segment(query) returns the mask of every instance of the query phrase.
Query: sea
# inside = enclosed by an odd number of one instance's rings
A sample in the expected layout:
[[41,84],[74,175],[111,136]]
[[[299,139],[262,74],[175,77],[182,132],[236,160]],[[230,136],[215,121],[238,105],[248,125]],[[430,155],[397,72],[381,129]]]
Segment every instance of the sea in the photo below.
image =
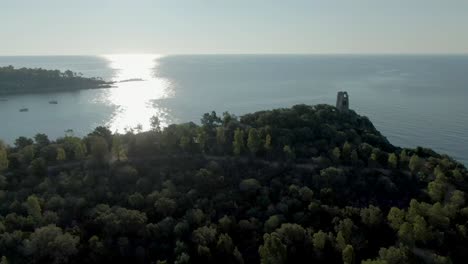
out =
[[[468,55],[168,55],[146,54],[109,54],[96,56],[0,56],[0,66],[8,66],[68,70],[82,73],[86,77],[99,77],[116,83],[113,88],[64,92],[27,94],[0,96],[0,139],[11,145],[18,136],[32,137],[37,133],[45,133],[54,139],[65,135],[67,130],[78,136],[84,136],[98,126],[107,126],[113,131],[122,132],[137,128],[143,130],[149,129],[149,121],[152,116],[158,116],[163,125],[193,121],[198,123],[202,115],[213,110],[220,114],[225,111],[238,115],[261,110],[288,107],[298,104],[335,104],[337,91],[347,91],[350,99],[350,108],[362,115],[367,116],[392,144],[404,147],[424,146],[449,155],[468,166]],[[28,108],[29,112],[19,112],[20,108]],[[49,104],[55,100],[58,104]]]

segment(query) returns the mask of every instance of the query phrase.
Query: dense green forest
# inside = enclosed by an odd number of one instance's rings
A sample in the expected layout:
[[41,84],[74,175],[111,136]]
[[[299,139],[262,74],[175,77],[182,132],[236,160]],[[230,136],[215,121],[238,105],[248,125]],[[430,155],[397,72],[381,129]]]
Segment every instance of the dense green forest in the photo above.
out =
[[82,89],[91,89],[109,87],[110,84],[100,79],[94,78],[86,78],[69,70],[62,72],[58,70],[47,70],[39,68],[32,69],[28,68],[24,68],[16,69],[12,66],[7,66],[5,67],[0,67],[0,94],[10,94],[30,92],[40,92],[63,91],[70,91]]
[[215,112],[204,114],[200,125],[189,123],[170,126],[161,130],[158,118],[153,118],[151,132],[128,131],[124,134],[114,134],[105,127],[99,127],[83,138],[67,135],[52,142],[44,133],[31,138],[19,137],[13,146],[0,145],[0,245],[1,263],[319,263],[387,263],[465,263],[468,258],[468,205],[465,200],[468,187],[466,167],[448,157],[424,148],[404,149],[393,146],[375,128],[368,118],[357,115],[354,111],[343,113],[328,105],[298,105],[291,108],[259,112],[238,117],[225,112],[219,117]]

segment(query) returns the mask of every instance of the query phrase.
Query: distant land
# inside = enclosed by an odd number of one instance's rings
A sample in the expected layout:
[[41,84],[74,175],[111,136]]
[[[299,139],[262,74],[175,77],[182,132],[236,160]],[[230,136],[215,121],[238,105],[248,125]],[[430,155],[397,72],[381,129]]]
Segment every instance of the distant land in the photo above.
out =
[[81,74],[76,73],[69,70],[62,72],[58,70],[48,70],[40,68],[15,68],[12,66],[7,66],[5,67],[0,67],[0,95],[26,93],[52,92],[63,91],[71,91],[85,89],[94,89],[111,87],[112,83],[98,78],[90,78],[82,77]]
[[451,158],[422,147],[412,149],[395,147],[378,131],[367,117],[361,116],[352,110],[341,112],[329,105],[297,105],[292,107],[246,114],[239,118],[227,112],[220,116],[213,112],[204,114],[199,125],[192,122],[168,126],[162,131],[158,117],[151,118],[151,130],[146,132],[130,130],[123,134],[113,133],[106,127],[99,127],[83,138],[68,135],[51,141],[46,134],[38,134],[33,138],[19,137],[11,147],[0,143],[0,252],[2,263],[217,263],[352,263],[375,264],[417,263],[464,263],[468,257],[468,205],[466,201],[468,189],[468,172],[464,166]]
[[[134,57],[122,56],[0,56],[0,66],[12,65],[17,68],[38,68],[83,73],[83,77],[101,77],[106,81],[118,81],[140,78],[145,82],[125,82],[112,84],[113,89],[89,89],[78,92],[28,93],[0,96],[0,120],[9,124],[1,129],[1,138],[12,144],[17,136],[32,136],[41,131],[55,139],[63,135],[63,131],[70,128],[74,129],[75,135],[84,136],[98,124],[109,125],[112,131],[120,130],[142,124],[145,130],[149,127],[148,119],[157,111],[164,124],[193,121],[209,110],[224,111],[240,114],[266,109],[291,106],[302,103],[313,104],[335,102],[336,91],[344,89],[351,93],[353,109],[370,117],[375,125],[396,145],[409,147],[426,146],[447,154],[468,165],[468,111],[465,98],[468,98],[468,76],[465,71],[468,67],[468,56],[404,55],[387,56],[377,55],[362,56],[328,55],[283,55],[279,56],[261,55],[238,56],[208,55],[182,55],[157,57],[139,55]],[[52,107],[46,103],[51,100],[57,100],[59,105]],[[28,114],[18,112],[21,107],[30,108]]]

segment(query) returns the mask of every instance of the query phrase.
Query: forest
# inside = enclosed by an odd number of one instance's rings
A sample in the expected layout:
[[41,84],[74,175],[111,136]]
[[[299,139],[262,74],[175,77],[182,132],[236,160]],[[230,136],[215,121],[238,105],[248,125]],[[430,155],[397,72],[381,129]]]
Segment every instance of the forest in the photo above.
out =
[[95,78],[84,78],[81,74],[73,72],[69,70],[62,72],[58,70],[47,70],[39,68],[21,68],[17,69],[12,66],[8,66],[4,67],[0,67],[0,95],[35,92],[37,93],[42,92],[69,91],[73,91],[83,89],[93,89],[110,87],[111,83],[106,82],[101,79]]
[[296,263],[394,264],[401,263],[465,263],[468,258],[468,205],[465,197],[468,190],[467,169],[452,158],[422,147],[411,149],[394,146],[375,128],[369,119],[352,111],[343,113],[328,105],[297,105],[292,107],[252,113],[238,117],[229,113],[206,113],[198,123],[174,124],[162,129],[158,117],[151,118],[152,129],[145,132],[133,129],[116,134],[105,127],[99,127],[84,138],[69,133],[53,141],[44,134],[38,134],[33,138],[19,137],[12,145],[0,144],[0,263],[260,263],[267,264]]

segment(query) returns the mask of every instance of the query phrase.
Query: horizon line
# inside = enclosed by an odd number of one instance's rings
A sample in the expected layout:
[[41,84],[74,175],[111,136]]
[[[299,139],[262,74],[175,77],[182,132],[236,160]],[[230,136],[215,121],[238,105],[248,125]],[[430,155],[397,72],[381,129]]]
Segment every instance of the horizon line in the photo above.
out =
[[341,52],[333,53],[166,53],[138,52],[132,53],[124,52],[120,53],[116,52],[116,53],[87,54],[6,54],[0,54],[0,57],[78,57],[97,56],[120,55],[155,55],[163,57],[168,56],[194,55],[199,56],[233,56],[262,55],[286,55],[319,56],[461,56],[467,56],[468,52],[462,52],[458,53],[452,52],[440,53],[393,53],[384,53],[386,52],[378,53],[371,52],[367,53],[339,53]]

